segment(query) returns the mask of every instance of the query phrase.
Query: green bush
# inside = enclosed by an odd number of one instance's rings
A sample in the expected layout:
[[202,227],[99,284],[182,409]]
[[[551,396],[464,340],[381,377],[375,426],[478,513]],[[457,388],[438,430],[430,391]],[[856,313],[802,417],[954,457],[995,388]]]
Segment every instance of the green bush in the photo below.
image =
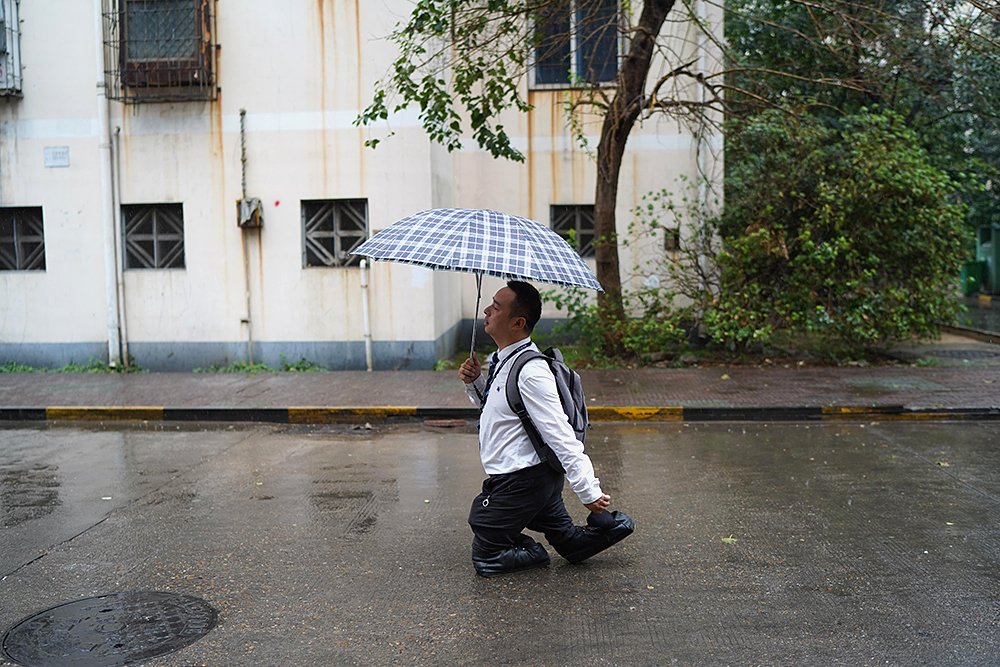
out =
[[728,172],[725,213],[717,225],[725,247],[715,258],[720,272],[717,301],[704,318],[711,338],[734,347],[781,344],[794,337],[809,336],[841,354],[854,354],[865,346],[938,334],[940,322],[952,322],[958,307],[952,295],[964,244],[963,205],[954,199],[955,186],[945,173],[933,166],[915,136],[895,114],[862,113],[844,118],[840,131],[825,127],[811,117],[770,111],[731,132],[727,149]]

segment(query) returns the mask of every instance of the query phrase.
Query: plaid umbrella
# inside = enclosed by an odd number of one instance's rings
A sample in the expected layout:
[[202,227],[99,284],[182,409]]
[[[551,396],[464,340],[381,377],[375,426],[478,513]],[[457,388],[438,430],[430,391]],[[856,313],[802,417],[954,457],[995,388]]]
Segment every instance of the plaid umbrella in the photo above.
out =
[[[561,237],[546,226],[529,219],[484,209],[433,209],[411,215],[382,230],[353,250],[352,254],[367,256],[375,259],[401,262],[437,269],[471,272],[477,274],[477,286],[481,289],[482,275],[602,290],[599,282],[574,249]],[[476,318],[478,318],[479,298],[477,294]],[[473,349],[475,340],[475,326],[473,332]]]

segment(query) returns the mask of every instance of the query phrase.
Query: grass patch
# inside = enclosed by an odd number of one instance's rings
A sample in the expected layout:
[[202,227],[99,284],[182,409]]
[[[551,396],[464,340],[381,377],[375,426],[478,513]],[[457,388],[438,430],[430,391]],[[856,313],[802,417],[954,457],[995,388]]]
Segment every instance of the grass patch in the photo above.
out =
[[214,364],[207,368],[195,368],[192,372],[199,373],[246,373],[250,374],[268,372],[274,373],[279,372],[324,372],[329,369],[302,358],[296,362],[288,362],[283,354],[279,354],[281,368],[274,368],[262,362],[257,362],[252,364],[242,361],[235,361],[227,365]]
[[142,373],[147,372],[132,361],[128,367],[123,365],[113,367],[99,359],[91,358],[87,364],[79,364],[72,361],[63,366],[56,368],[42,368],[11,362],[0,365],[0,373]]

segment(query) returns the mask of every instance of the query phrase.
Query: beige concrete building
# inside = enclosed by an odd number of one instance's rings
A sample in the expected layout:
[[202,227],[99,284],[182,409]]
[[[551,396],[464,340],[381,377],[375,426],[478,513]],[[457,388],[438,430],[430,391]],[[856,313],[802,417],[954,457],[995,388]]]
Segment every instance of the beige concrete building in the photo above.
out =
[[[524,165],[498,161],[472,146],[450,154],[427,139],[414,113],[398,113],[385,127],[359,128],[353,123],[394,53],[385,37],[413,5],[407,0],[241,0],[235,4],[210,0],[0,0],[4,20],[0,107],[0,361],[51,367],[94,359],[116,362],[127,353],[144,369],[182,370],[251,359],[277,367],[303,358],[331,369],[365,369],[367,339],[374,368],[428,368],[463,345],[474,315],[475,287],[471,276],[379,262],[364,275],[349,251],[363,238],[416,211],[437,207],[492,208],[550,223],[585,226],[594,194],[595,161],[574,141],[561,108],[568,86],[523,81],[534,111],[503,119],[509,133],[528,158]],[[623,234],[641,195],[703,172],[719,175],[718,136],[699,139],[676,122],[662,117],[646,120],[633,134],[621,176],[618,217]],[[697,42],[682,25],[671,24],[679,51],[697,53]],[[240,218],[237,200],[259,199],[259,209]],[[394,131],[375,151],[363,144]],[[490,295],[501,283],[486,279],[483,292]],[[594,146],[599,125],[586,125]]]

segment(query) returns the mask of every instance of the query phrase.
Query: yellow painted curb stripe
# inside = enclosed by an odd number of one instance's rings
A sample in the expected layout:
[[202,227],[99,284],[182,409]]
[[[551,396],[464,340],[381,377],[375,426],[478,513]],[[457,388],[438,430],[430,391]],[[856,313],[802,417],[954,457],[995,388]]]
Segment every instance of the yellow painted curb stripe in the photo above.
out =
[[95,421],[140,420],[163,421],[163,407],[118,407],[80,406],[78,407],[46,407],[46,419],[51,420],[74,420]]
[[683,421],[683,407],[595,407],[587,409],[590,421],[641,421],[645,420],[668,421]]
[[370,420],[380,420],[395,417],[415,417],[417,413],[417,407],[350,408],[344,407],[325,408],[321,407],[294,407],[288,409],[288,423],[329,423],[362,422]]

